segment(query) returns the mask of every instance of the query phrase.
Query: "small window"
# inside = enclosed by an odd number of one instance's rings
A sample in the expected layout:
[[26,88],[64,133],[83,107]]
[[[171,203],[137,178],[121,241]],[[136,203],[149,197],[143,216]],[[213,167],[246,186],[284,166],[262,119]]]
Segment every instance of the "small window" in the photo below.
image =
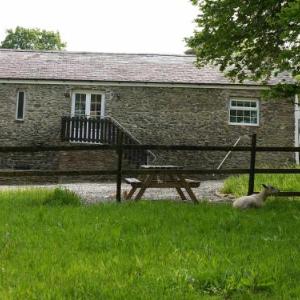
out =
[[16,115],[16,119],[19,120],[24,120],[25,101],[25,93],[23,91],[19,91],[17,95],[17,100]]
[[235,125],[239,125],[258,126],[259,124],[259,101],[257,100],[243,99],[231,99],[230,101],[229,116],[229,124]]

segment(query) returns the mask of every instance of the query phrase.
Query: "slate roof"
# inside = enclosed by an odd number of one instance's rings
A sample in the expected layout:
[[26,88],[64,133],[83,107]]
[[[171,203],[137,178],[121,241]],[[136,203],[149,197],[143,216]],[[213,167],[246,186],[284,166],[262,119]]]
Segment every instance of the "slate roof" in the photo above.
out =
[[[192,84],[217,84],[226,85],[234,83],[224,76],[216,67],[208,66],[201,69],[196,68],[194,64],[195,60],[194,56],[181,55],[139,54],[92,53],[84,52],[48,51],[38,51],[12,50],[0,49],[0,79],[50,80],[85,81],[114,82],[151,83]],[[291,80],[287,73],[269,81],[269,84],[275,84],[282,80],[289,81]],[[244,85],[258,85],[254,82],[244,82]]]

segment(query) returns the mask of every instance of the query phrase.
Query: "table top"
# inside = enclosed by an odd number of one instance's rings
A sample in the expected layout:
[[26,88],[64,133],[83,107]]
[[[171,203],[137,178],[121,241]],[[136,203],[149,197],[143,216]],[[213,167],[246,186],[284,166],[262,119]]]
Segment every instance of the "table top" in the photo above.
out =
[[141,165],[140,167],[144,169],[180,169],[184,168],[182,166],[170,165]]

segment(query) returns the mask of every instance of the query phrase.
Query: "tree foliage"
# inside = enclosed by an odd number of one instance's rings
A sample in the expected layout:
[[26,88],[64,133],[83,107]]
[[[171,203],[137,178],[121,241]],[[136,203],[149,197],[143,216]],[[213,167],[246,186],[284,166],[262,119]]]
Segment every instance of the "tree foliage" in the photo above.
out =
[[16,27],[16,30],[10,29],[7,30],[7,34],[5,38],[1,43],[1,48],[10,49],[16,49],[37,50],[62,50],[66,47],[66,43],[62,42],[60,36],[59,32],[48,31],[35,28],[30,28]]
[[279,72],[288,71],[295,75],[300,74],[300,0],[190,0],[199,7],[199,14],[196,20],[197,28],[193,35],[187,39],[187,43],[196,53],[198,66],[202,66],[209,63],[219,66],[221,71],[233,79],[237,79],[242,82],[247,79],[254,80],[266,80],[271,76],[276,76]]
[[185,50],[184,53],[184,54],[189,55],[195,55],[196,54],[194,50],[195,49],[188,48],[190,49]]

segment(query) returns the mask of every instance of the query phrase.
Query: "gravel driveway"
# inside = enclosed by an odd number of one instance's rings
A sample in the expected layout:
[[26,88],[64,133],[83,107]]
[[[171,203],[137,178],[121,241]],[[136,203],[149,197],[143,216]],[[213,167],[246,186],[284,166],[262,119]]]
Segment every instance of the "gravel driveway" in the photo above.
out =
[[[114,201],[116,194],[116,183],[75,183],[73,184],[43,185],[10,186],[0,186],[0,190],[26,189],[27,188],[53,188],[60,187],[65,188],[76,193],[87,203],[92,203],[108,201]],[[215,194],[221,188],[223,184],[223,180],[209,180],[207,181],[202,181],[199,188],[192,189],[198,199],[203,199],[215,202],[227,200]],[[159,200],[181,200],[177,193],[175,189],[167,189],[147,189],[143,197],[144,199]],[[124,183],[122,186],[122,193],[130,190],[130,186]]]

